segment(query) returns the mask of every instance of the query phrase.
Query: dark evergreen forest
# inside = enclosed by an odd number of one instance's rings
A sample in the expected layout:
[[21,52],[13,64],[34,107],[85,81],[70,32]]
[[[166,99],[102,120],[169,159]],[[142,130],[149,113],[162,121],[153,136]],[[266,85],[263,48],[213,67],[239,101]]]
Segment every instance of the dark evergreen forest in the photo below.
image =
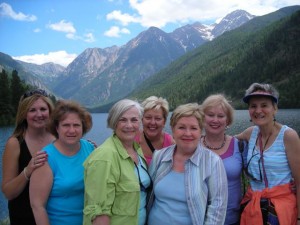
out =
[[[22,81],[18,75],[18,74],[17,70],[14,70],[10,73],[6,72],[3,68],[0,74],[0,126],[6,126],[14,124],[15,118],[17,111],[20,98],[25,92],[31,90],[36,89],[36,87],[31,86]],[[50,96],[54,103],[56,100],[54,96]]]

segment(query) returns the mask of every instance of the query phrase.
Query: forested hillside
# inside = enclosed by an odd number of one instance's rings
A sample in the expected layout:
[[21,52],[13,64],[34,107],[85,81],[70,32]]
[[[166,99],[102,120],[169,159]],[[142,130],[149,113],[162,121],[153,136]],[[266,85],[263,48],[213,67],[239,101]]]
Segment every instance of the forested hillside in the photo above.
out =
[[[10,73],[6,72],[4,69],[0,68],[1,72],[0,73],[0,126],[12,125],[14,123],[19,101],[21,96],[27,91],[36,88],[29,85],[28,85],[23,81],[22,81],[18,75],[18,71],[14,70]],[[51,95],[51,99],[55,102],[55,97]]]
[[9,74],[4,70],[3,69],[0,73],[0,126],[13,124],[12,123],[14,122],[19,100],[21,95],[24,94],[25,91],[29,89],[29,86],[25,85],[20,79],[16,70],[13,70],[11,74]]
[[300,84],[300,11],[299,11],[266,27],[260,30],[260,23],[267,21],[259,18],[255,18],[247,24],[233,31],[224,34],[215,40],[200,47],[194,51],[182,57],[163,70],[153,76],[145,82],[133,93],[129,97],[134,98],[143,99],[151,95],[163,96],[170,102],[171,109],[182,103],[191,102],[200,102],[210,94],[215,93],[223,93],[233,101],[233,105],[237,108],[245,107],[241,101],[245,90],[251,83],[256,82],[272,83],[280,91],[279,108],[300,108],[300,94],[299,90]]

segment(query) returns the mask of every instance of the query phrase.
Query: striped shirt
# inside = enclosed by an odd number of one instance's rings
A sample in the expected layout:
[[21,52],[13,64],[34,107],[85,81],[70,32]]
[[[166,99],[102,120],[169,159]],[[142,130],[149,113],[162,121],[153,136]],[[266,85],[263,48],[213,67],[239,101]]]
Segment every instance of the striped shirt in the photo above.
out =
[[[192,220],[193,225],[219,225],[224,223],[226,214],[228,193],[227,188],[227,178],[223,163],[220,157],[211,151],[203,148],[199,143],[192,157],[185,162],[185,174],[184,183],[186,188],[185,191],[189,212]],[[149,170],[151,176],[155,185],[171,171],[173,166],[173,156],[176,145],[172,145],[159,151],[155,151]]]
[[[279,185],[290,183],[292,176],[285,150],[284,141],[284,132],[290,127],[284,125],[279,132],[275,140],[270,147],[264,150],[263,153],[264,165],[269,188]],[[262,176],[262,182],[250,179],[250,183],[251,187],[254,191],[260,191],[266,188],[264,181],[262,162],[260,154],[260,150],[258,146],[256,146],[256,141],[259,133],[259,129],[256,125],[252,132],[249,142],[249,148],[247,158],[247,164],[251,158],[248,168],[249,173],[253,175],[255,178],[260,180],[260,172]]]

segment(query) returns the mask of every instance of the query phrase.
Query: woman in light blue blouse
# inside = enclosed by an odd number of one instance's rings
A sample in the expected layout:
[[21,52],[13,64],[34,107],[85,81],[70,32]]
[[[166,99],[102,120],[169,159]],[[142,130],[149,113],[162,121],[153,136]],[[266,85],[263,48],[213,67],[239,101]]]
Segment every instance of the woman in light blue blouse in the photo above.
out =
[[218,225],[223,224],[226,216],[227,198],[227,182],[226,173],[221,159],[214,153],[209,150],[202,147],[200,143],[203,117],[202,107],[195,103],[189,103],[176,108],[171,117],[170,123],[174,139],[177,144],[155,152],[149,170],[154,183],[153,192],[155,196],[153,204],[149,214],[148,225],[155,225],[166,224],[179,225],[197,225],[201,224],[214,225]]

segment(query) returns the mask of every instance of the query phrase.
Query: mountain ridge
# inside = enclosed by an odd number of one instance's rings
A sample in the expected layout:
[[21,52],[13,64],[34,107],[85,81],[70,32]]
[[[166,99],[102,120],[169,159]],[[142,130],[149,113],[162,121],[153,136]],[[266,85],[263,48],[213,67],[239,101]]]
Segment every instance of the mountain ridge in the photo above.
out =
[[[115,46],[108,47],[103,49],[99,48],[92,48],[84,50],[73,62],[60,73],[56,74],[56,78],[47,83],[47,85],[55,95],[64,98],[77,100],[87,107],[93,107],[108,104],[126,96],[140,86],[147,87],[147,83],[151,82],[151,77],[159,71],[164,70],[167,65],[173,65],[173,62],[184,55],[191,55],[199,46],[206,45],[212,37],[215,44],[218,44],[218,38],[229,33],[225,30],[232,25],[229,18],[237,12],[234,11],[222,19],[227,23],[226,27],[223,23],[224,31],[220,36],[214,37],[212,33],[213,29],[217,33],[217,25],[213,26],[204,25],[198,22],[186,25],[168,33],[154,27],[149,28],[141,33],[121,47]],[[273,21],[288,15],[290,9],[282,9],[282,11],[277,11],[273,19],[268,19],[263,23],[267,24]],[[241,10],[240,13],[244,15],[243,19],[250,16],[245,11]],[[42,78],[35,79],[36,74],[32,77],[36,83]],[[261,18],[253,16],[250,20]],[[249,32],[246,29],[239,32]],[[256,24],[253,29],[258,29]],[[200,29],[203,33],[197,33]],[[163,74],[163,78],[167,74]],[[235,43],[232,46],[234,49]],[[264,24],[259,26],[265,26]]]

